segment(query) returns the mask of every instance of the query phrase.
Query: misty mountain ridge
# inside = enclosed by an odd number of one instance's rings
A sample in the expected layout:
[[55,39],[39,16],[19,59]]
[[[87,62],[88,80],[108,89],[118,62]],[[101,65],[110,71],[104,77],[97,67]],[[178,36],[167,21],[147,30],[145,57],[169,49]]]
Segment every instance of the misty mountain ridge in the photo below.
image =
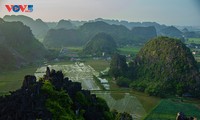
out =
[[[84,45],[90,40],[97,34],[102,32],[111,35],[118,46],[121,46],[129,44],[138,44],[142,43],[143,44],[150,39],[157,36],[157,34],[155,29],[153,26],[149,27],[139,27],[142,29],[138,29],[138,33],[129,29],[122,25],[111,25],[107,23],[100,21],[96,21],[98,22],[90,22],[86,23],[78,28],[73,30],[74,29],[69,30],[65,29],[50,30],[45,37],[43,42],[45,46],[51,48],[56,47],[58,48],[62,46],[78,46],[76,45],[82,46]],[[73,31],[73,33],[69,33],[69,31]],[[75,35],[77,36],[73,36],[73,34]]]
[[40,19],[33,20],[32,18],[22,15],[16,15],[18,16],[14,15],[10,15],[12,16],[7,15],[3,17],[4,20],[9,22],[18,21],[19,21],[28,26],[31,28],[32,32],[36,38],[41,39],[43,39],[49,29],[49,28],[45,22],[44,22]]
[[4,22],[1,18],[0,29],[0,43],[1,54],[0,52],[1,58],[0,63],[1,69],[17,68],[31,62],[35,62],[40,60],[43,59],[47,52],[43,45],[36,39],[35,38],[31,31],[29,27],[25,26],[23,23],[19,22]]
[[[107,33],[113,37],[118,46],[121,45],[119,46],[138,44],[142,45],[148,41],[148,40],[157,36],[165,36],[179,38],[183,39],[185,37],[196,37],[200,36],[200,33],[188,30],[188,32],[184,32],[174,26],[171,26],[161,25],[155,22],[132,22],[115,20],[111,20],[99,18],[94,20],[87,21],[83,21],[61,20],[58,22],[44,22],[40,19],[34,20],[32,18],[25,16],[21,15],[17,16],[13,15],[9,16],[10,15],[7,15],[2,18],[6,21],[20,21],[24,23],[26,25],[30,27],[35,37],[39,39],[47,48],[55,48],[53,47],[59,48],[63,46],[83,46],[91,39],[97,34],[102,32]],[[55,30],[50,30],[52,29],[57,29]]]

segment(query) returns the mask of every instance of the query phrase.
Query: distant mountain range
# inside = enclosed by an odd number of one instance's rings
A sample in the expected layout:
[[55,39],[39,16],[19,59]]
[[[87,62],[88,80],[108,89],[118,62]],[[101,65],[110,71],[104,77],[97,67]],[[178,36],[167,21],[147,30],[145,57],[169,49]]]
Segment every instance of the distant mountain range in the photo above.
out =
[[[59,48],[63,46],[83,46],[97,34],[102,32],[107,33],[112,36],[117,44],[118,45],[143,44],[147,42],[148,40],[157,36],[165,36],[179,38],[184,39],[182,38],[195,37],[200,37],[200,32],[196,31],[199,28],[197,27],[196,26],[195,29],[191,29],[195,27],[186,27],[186,28],[178,26],[180,27],[176,28],[175,26],[171,26],[161,25],[155,22],[133,22],[113,20],[109,20],[100,18],[94,20],[86,21],[61,20],[58,22],[44,22],[40,19],[34,20],[31,18],[26,16],[18,15],[20,16],[10,15],[12,16],[7,15],[2,18],[6,21],[20,21],[24,23],[26,25],[30,27],[35,37],[39,39],[39,41],[43,42],[46,47],[51,48],[55,48],[53,47]],[[183,29],[187,29],[189,31],[184,31]]]
[[[50,30],[45,37],[43,42],[45,46],[51,48],[55,48],[53,47],[59,48],[63,46],[78,46],[76,45],[82,46],[84,45],[93,38],[96,34],[104,32],[110,35],[114,38],[114,40],[119,47],[119,45],[121,46],[129,44],[135,44],[144,43],[148,40],[152,38],[157,36],[157,34],[155,29],[153,26],[149,28],[147,27],[139,27],[144,29],[133,29],[135,30],[130,30],[124,26],[122,25],[111,25],[107,23],[100,21],[96,21],[98,22],[88,22],[84,24],[76,29],[70,29],[72,30],[64,29]],[[137,32],[141,34],[138,34],[134,31],[136,30],[139,31]]]
[[32,32],[36,38],[41,39],[43,39],[49,29],[48,25],[45,23],[40,19],[33,20],[32,18],[26,16],[20,15],[16,16],[14,15],[8,16],[10,15],[7,15],[3,17],[4,20],[10,22],[15,21],[19,21],[23,23],[31,28]]

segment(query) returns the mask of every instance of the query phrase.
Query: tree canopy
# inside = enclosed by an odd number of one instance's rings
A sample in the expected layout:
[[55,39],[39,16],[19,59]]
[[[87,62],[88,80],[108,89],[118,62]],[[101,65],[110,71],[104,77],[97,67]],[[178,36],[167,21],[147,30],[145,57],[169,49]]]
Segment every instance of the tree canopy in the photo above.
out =
[[[164,97],[170,95],[179,95],[181,96],[187,94],[196,97],[200,97],[200,76],[198,67],[196,62],[189,48],[186,47],[180,40],[172,38],[166,37],[158,37],[153,39],[146,43],[144,47],[140,50],[135,59],[130,63],[126,72],[132,74],[127,77],[132,80],[130,86],[134,89],[141,91],[146,92],[151,95],[159,96]],[[116,58],[112,59],[110,70],[116,72],[120,71],[117,66],[116,62]],[[126,74],[118,74],[122,77],[126,77]]]
[[113,38],[109,35],[105,33],[100,33],[96,35],[86,44],[86,45],[83,50],[83,53],[92,55],[97,56],[110,55],[116,52],[117,50],[117,46]]

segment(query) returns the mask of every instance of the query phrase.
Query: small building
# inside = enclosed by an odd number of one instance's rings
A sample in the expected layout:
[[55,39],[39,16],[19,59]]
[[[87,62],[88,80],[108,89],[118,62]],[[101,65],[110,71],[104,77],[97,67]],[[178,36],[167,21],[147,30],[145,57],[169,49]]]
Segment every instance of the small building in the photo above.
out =
[[195,50],[194,52],[192,52],[193,55],[197,55],[196,54]]

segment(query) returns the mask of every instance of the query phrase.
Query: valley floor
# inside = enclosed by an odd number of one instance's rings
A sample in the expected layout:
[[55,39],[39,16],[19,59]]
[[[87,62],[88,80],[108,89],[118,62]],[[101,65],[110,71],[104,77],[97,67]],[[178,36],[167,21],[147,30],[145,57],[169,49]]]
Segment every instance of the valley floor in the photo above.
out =
[[[107,103],[111,110],[114,109],[118,110],[120,112],[127,112],[131,114],[135,120],[139,120],[143,119],[148,120],[175,120],[177,112],[183,111],[188,116],[195,116],[200,119],[200,100],[186,99],[180,100],[179,98],[161,99],[156,97],[148,96],[147,94],[134,91],[130,89],[118,87],[115,83],[111,78],[105,78],[109,81],[110,89],[108,90],[102,90],[100,86],[93,80],[93,75],[98,76],[99,72],[109,67],[108,61],[102,60],[88,60],[83,63],[67,62],[59,62],[48,65],[51,69],[62,70],[64,74],[70,78],[71,80],[81,82],[84,89],[92,90],[92,93],[96,95],[105,99]],[[7,72],[0,74],[0,95],[6,94],[10,91],[13,91],[21,87],[23,80],[24,76],[30,74],[35,74],[37,78],[41,77],[45,74],[46,66],[42,66],[38,68],[34,67],[26,68],[20,70]]]

